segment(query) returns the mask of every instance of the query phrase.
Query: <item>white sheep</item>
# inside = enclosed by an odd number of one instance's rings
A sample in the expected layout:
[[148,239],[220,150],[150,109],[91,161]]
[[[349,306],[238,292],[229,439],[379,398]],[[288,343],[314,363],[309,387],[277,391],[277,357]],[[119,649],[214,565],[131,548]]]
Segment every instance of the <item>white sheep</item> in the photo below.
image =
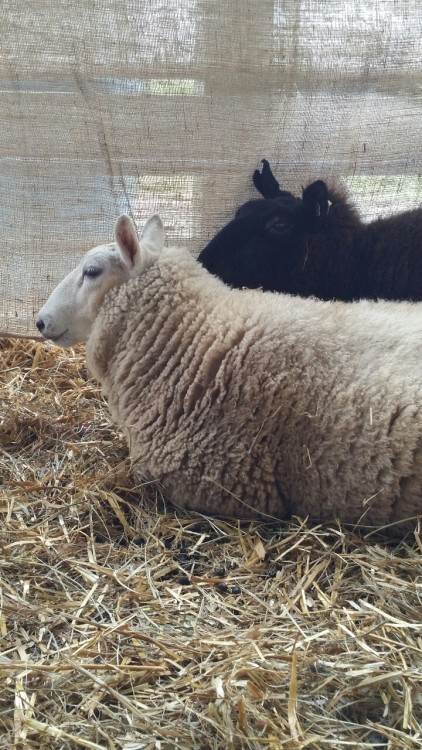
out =
[[179,505],[217,515],[286,519],[293,513],[314,520],[334,520],[374,527],[389,526],[390,533],[402,535],[415,528],[415,517],[422,512],[422,304],[380,302],[326,302],[252,290],[232,290],[207,272],[185,249],[164,248],[163,226],[157,215],[148,220],[139,243],[132,221],[123,214],[116,223],[116,244],[94,247],[54,291],[38,316],[37,326],[46,338],[66,347],[87,339],[87,367],[103,386],[113,416],[127,436],[132,457],[146,475],[160,481],[167,497]]

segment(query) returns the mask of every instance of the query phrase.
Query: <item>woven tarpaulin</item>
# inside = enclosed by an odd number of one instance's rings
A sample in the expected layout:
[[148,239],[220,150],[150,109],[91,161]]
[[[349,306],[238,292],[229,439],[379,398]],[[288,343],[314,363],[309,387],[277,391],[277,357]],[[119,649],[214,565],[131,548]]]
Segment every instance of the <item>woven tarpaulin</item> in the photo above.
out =
[[20,3],[3,0],[0,7],[0,128],[0,200],[2,219],[0,282],[0,333],[35,336],[33,317],[54,286],[88,247],[111,239],[115,219],[121,211],[129,212],[139,225],[156,210],[164,218],[169,242],[182,242],[196,252],[232,214],[235,207],[254,194],[250,176],[263,156],[268,157],[283,185],[296,192],[312,178],[336,176],[345,179],[363,216],[369,218],[417,205],[421,202],[422,4],[419,0],[162,0],[30,0]]

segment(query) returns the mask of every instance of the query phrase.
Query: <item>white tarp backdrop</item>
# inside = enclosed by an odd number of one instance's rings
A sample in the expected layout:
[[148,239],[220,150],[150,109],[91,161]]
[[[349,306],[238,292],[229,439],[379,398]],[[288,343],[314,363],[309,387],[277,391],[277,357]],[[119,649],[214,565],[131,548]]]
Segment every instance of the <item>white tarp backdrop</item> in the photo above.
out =
[[0,271],[0,333],[34,335],[33,316],[53,287],[88,247],[111,238],[115,219],[122,210],[130,213],[139,224],[152,212],[161,212],[171,241],[186,243],[196,252],[231,215],[236,205],[254,195],[250,176],[262,157],[267,156],[284,185],[296,191],[312,177],[341,176],[347,181],[364,216],[369,218],[421,203],[422,0],[142,0],[28,0],[24,3],[3,0],[0,7],[0,200],[3,232]]

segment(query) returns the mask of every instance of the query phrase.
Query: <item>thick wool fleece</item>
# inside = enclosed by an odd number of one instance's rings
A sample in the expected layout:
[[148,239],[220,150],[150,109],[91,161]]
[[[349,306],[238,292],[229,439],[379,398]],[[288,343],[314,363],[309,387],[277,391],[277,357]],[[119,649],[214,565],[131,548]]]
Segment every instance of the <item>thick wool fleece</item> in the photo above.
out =
[[[246,517],[261,515],[281,519],[297,514],[319,520],[339,518],[344,521],[379,527],[422,513],[422,306],[403,303],[354,303],[323,302],[251,290],[231,290],[211,275],[184,250],[166,248],[156,262],[135,279],[112,291],[102,306],[87,345],[87,364],[103,386],[114,418],[127,434],[131,455],[145,474],[161,481],[165,495],[179,505],[213,514]],[[414,527],[414,522],[401,524],[399,534]]]
[[365,225],[356,243],[356,252],[361,266],[359,291],[362,297],[386,299],[404,299],[418,301],[422,299],[422,207],[389,217],[377,220]]
[[282,255],[272,265],[281,271],[276,289],[282,291],[307,297],[314,296],[324,300],[339,300],[350,301],[361,296],[358,292],[363,266],[356,248],[362,234],[362,223],[356,209],[352,204],[345,187],[340,184],[329,185],[328,195],[331,202],[331,207],[319,231],[309,232],[304,239],[294,265],[288,275],[283,265]]

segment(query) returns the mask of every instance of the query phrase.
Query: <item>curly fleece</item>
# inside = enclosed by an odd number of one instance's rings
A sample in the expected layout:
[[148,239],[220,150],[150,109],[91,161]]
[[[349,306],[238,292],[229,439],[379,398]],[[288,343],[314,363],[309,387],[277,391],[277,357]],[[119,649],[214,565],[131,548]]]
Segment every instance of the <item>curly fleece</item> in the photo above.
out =
[[211,275],[184,249],[167,248],[139,277],[110,292],[100,310],[87,344],[87,365],[102,384],[114,419],[126,433],[132,458],[146,475],[160,481],[166,496],[178,505],[217,515],[286,519],[293,514],[320,520],[334,519],[376,527],[394,524],[391,532],[402,534],[415,527],[415,522],[405,520],[422,512],[422,388],[422,306],[405,303],[358,302],[350,305],[247,290],[232,290]]

